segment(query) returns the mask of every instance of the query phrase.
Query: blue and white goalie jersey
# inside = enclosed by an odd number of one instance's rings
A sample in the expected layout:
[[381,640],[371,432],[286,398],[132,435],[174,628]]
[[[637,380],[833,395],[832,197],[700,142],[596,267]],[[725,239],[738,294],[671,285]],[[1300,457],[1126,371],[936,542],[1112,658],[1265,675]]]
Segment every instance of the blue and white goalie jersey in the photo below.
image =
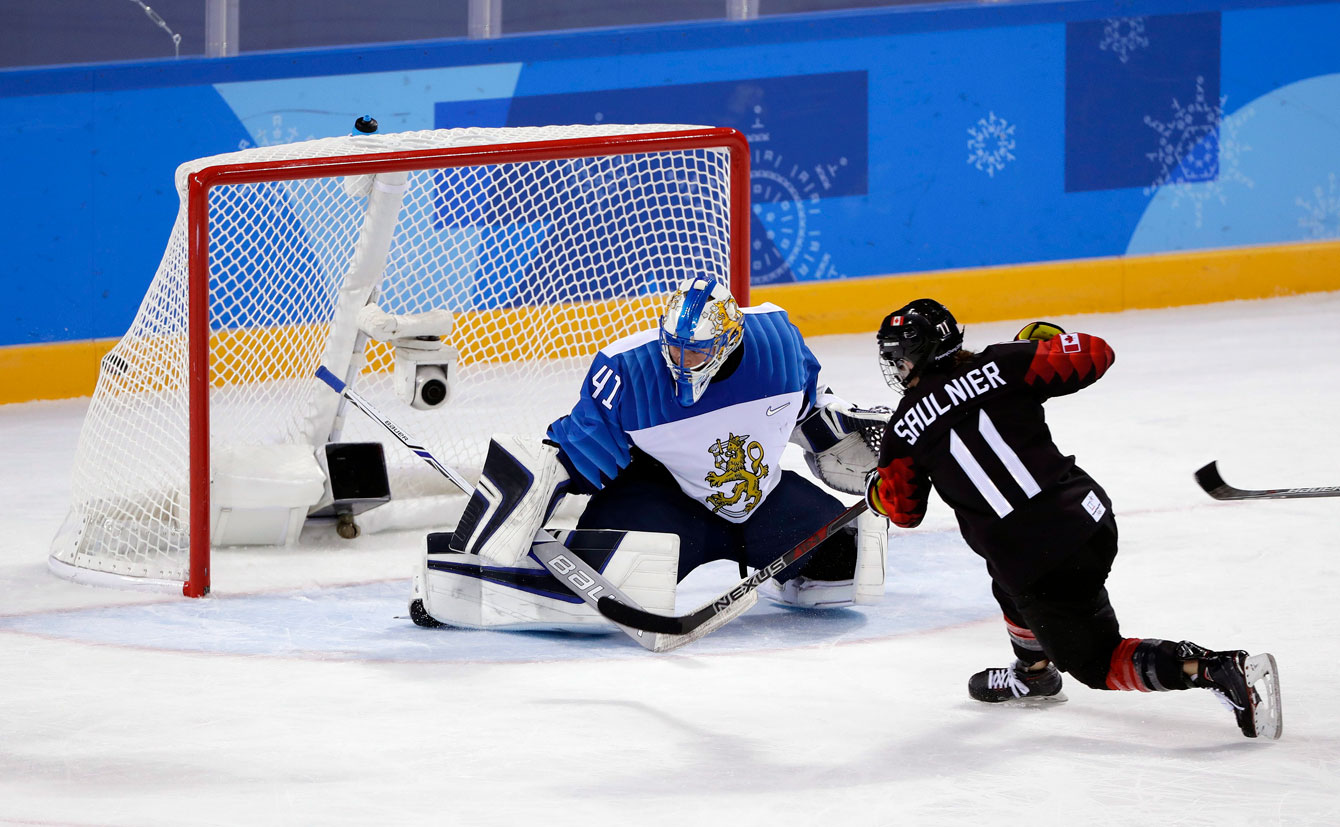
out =
[[737,523],[746,521],[780,480],[782,453],[798,420],[816,401],[819,364],[784,311],[773,304],[745,308],[741,362],[728,377],[714,379],[697,403],[685,408],[675,400],[673,384],[660,349],[657,329],[631,335],[609,345],[596,354],[573,412],[553,422],[547,437],[558,444],[572,468],[597,490],[629,464],[633,445],[660,462],[670,471],[685,494],[712,512]]

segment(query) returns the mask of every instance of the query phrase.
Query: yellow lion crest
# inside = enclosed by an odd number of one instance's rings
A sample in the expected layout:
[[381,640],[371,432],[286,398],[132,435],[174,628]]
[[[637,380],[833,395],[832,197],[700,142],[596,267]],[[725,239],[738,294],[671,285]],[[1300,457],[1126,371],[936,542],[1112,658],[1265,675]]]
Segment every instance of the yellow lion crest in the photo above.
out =
[[[721,492],[711,494],[706,500],[714,513],[720,512],[727,506],[743,502],[740,510],[730,510],[725,513],[735,516],[746,514],[757,505],[762,495],[759,481],[769,473],[769,467],[762,462],[764,451],[758,440],[745,445],[749,436],[729,434],[727,441],[717,440],[708,450],[714,457],[714,463],[719,472],[706,474],[705,481],[715,487],[734,483],[734,490],[728,494]],[[753,468],[746,468],[749,463]]]

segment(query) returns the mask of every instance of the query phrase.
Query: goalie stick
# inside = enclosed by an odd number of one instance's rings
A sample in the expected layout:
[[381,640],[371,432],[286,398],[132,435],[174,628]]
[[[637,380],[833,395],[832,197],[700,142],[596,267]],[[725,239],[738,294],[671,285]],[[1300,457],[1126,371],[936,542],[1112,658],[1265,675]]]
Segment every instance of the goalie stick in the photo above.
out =
[[666,635],[700,637],[708,632],[699,630],[711,624],[710,629],[722,625],[718,620],[723,613],[732,612],[732,617],[740,611],[735,609],[742,601],[752,605],[757,601],[756,588],[791,564],[803,558],[835,531],[854,520],[867,509],[866,501],[862,500],[847,509],[781,556],[742,580],[720,597],[687,614],[674,617],[656,614],[607,596],[600,597],[598,609],[609,619],[621,625]]
[[[657,633],[651,630],[628,627],[606,613],[601,604],[603,600],[653,616],[639,607],[607,579],[556,539],[548,530],[541,530],[534,539],[531,552],[558,580],[584,601],[616,624],[624,632],[645,648],[657,652],[670,651],[704,636],[750,608],[757,600],[757,595],[753,595],[753,600],[739,602],[718,614],[693,635],[680,635]],[[405,446],[468,495],[473,495],[474,487],[450,467],[441,462],[393,422],[380,413],[366,398],[356,392],[324,366],[319,366],[315,375],[368,416],[383,426]]]
[[1219,500],[1277,499],[1329,497],[1340,497],[1340,486],[1304,487],[1276,489],[1241,489],[1227,484],[1223,479],[1217,467],[1217,461],[1212,461],[1195,472],[1196,481],[1212,498]]

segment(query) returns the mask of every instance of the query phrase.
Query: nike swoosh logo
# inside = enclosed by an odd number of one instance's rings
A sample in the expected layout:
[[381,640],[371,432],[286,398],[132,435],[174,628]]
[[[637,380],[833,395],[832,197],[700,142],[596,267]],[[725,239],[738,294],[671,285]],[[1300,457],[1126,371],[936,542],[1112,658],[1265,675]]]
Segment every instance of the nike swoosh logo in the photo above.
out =
[[788,407],[792,403],[788,402],[776,407],[769,407],[766,412],[766,416],[771,416]]

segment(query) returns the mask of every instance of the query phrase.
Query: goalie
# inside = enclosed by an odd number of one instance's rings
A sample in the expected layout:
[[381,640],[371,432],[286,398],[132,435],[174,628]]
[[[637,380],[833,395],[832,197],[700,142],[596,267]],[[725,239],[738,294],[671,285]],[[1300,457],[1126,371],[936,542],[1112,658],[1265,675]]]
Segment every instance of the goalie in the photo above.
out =
[[[878,441],[889,410],[856,408],[818,384],[820,365],[783,309],[771,304],[740,310],[727,288],[711,280],[689,278],[672,295],[658,326],[610,343],[595,356],[573,410],[550,425],[544,439],[498,435],[491,441],[479,484],[453,533],[430,535],[424,569],[416,580],[411,612],[418,624],[485,628],[613,631],[615,627],[563,587],[528,553],[535,536],[565,494],[591,494],[575,531],[558,534],[564,543],[648,611],[674,614],[676,584],[700,565],[717,560],[735,560],[742,567],[760,568],[813,534],[846,508],[836,496],[779,463],[788,441],[800,445],[814,474],[832,489],[863,495],[865,475],[877,465]],[[882,517],[866,513],[764,584],[759,592],[780,604],[817,609],[876,603],[882,597],[888,526]]]

